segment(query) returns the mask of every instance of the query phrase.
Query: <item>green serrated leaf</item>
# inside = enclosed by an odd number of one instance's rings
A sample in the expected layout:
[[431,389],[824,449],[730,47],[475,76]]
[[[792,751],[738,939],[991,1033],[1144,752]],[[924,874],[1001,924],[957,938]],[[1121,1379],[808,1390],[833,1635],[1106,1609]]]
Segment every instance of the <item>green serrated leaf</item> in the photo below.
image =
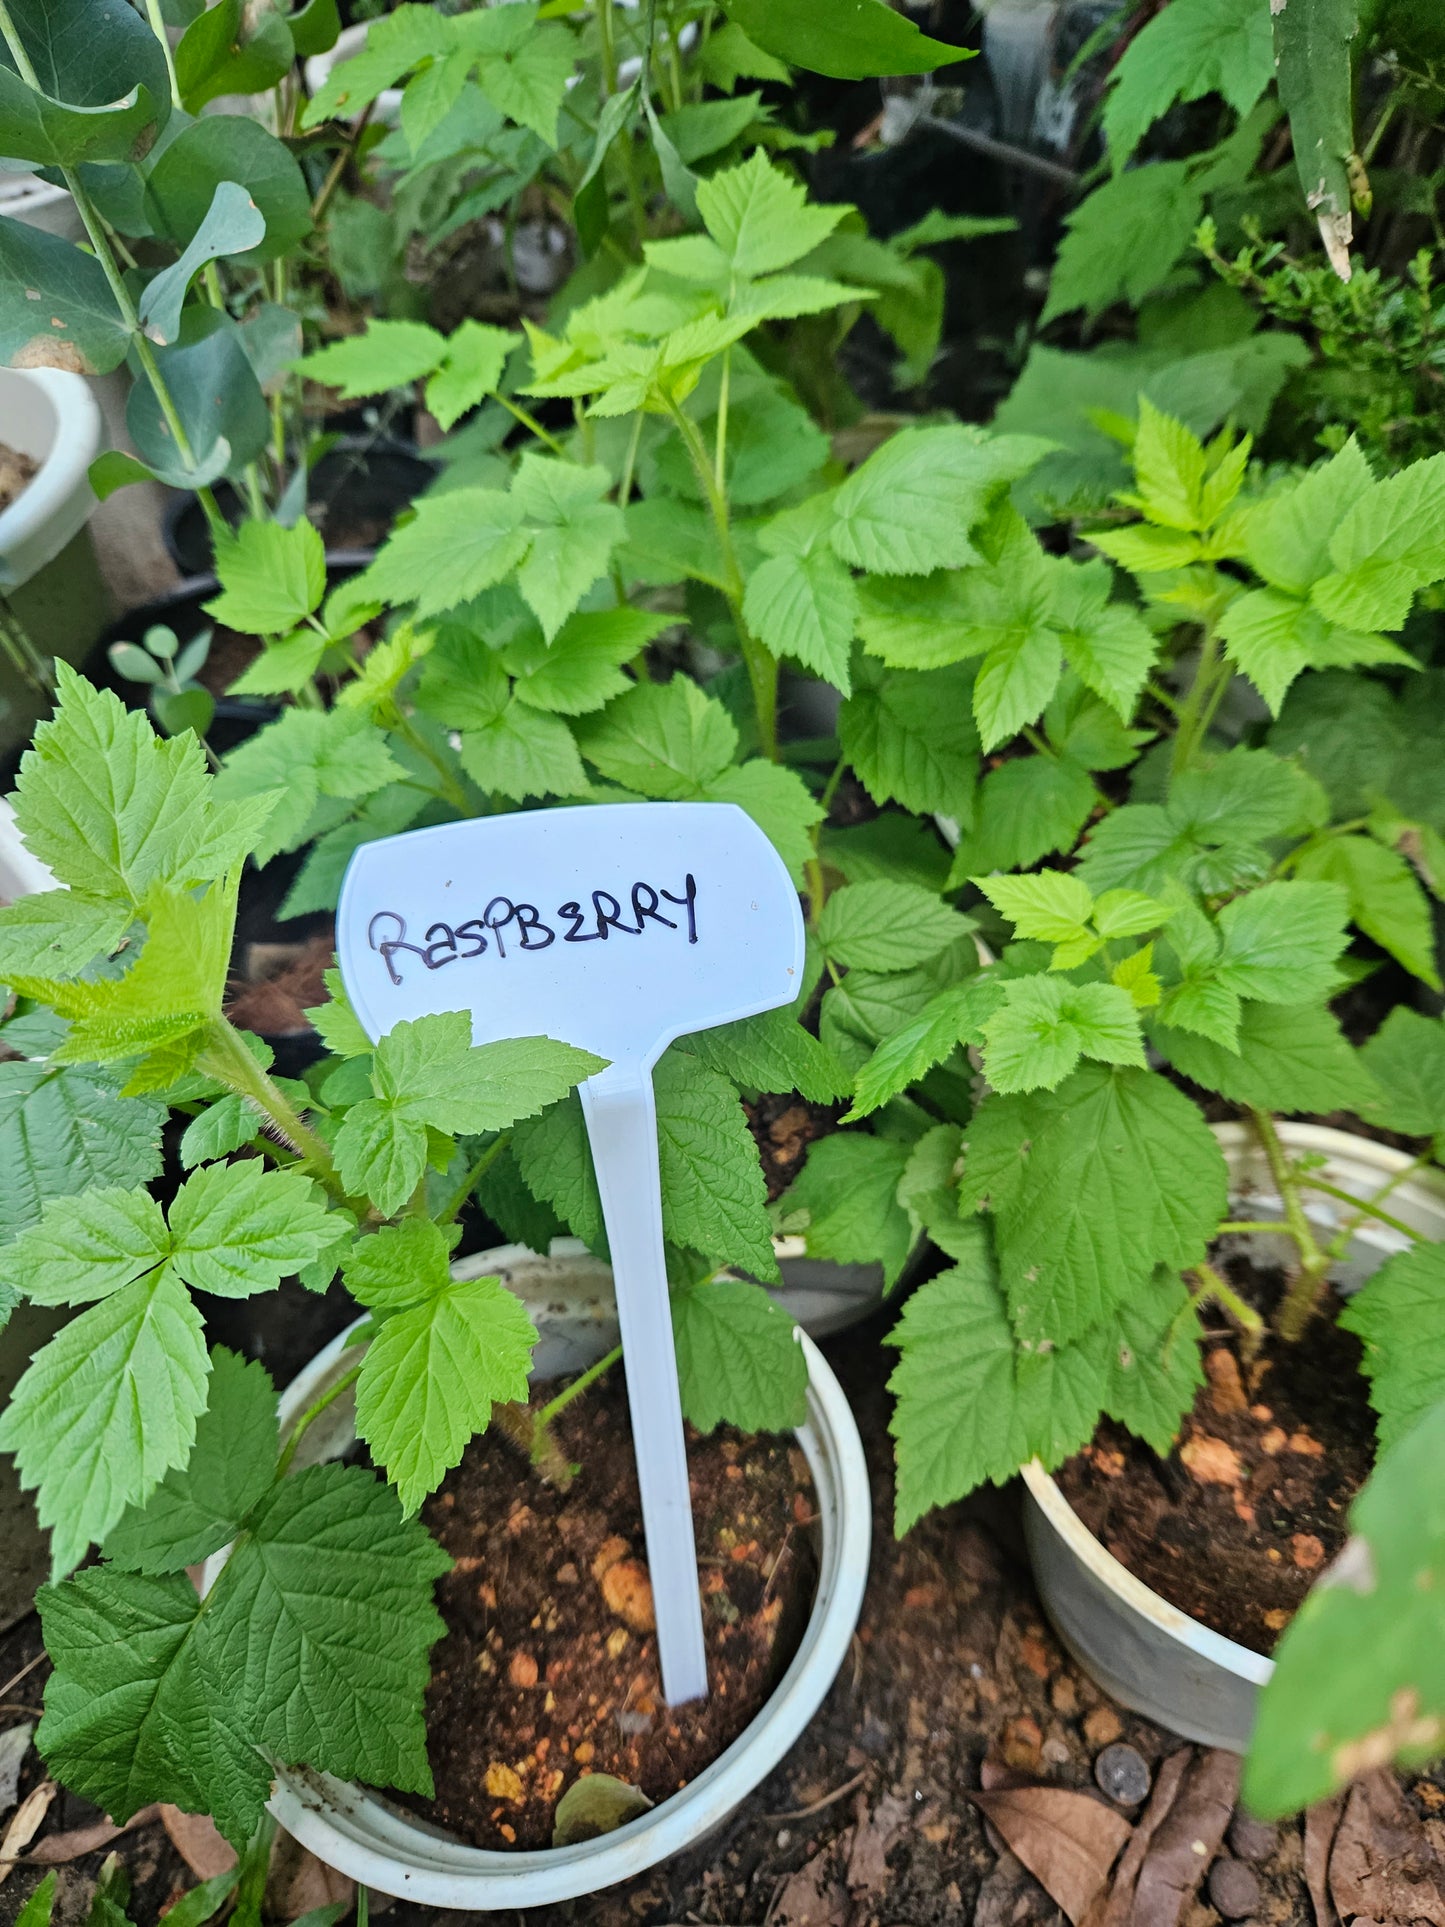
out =
[[1379,1451],[1390,1452],[1433,1407],[1445,1400],[1445,1246],[1424,1243],[1390,1257],[1342,1309],[1337,1322],[1360,1338],[1365,1349],[1361,1367],[1370,1381],[1370,1400],[1377,1414]]
[[846,1263],[881,1263],[886,1287],[897,1282],[916,1237],[916,1228],[898,1195],[908,1156],[907,1146],[862,1132],[847,1131],[824,1137],[810,1147],[806,1165],[779,1203],[784,1215],[809,1214],[803,1234],[809,1256],[834,1259]]
[[653,1072],[666,1235],[675,1243],[702,1252],[716,1261],[734,1263],[766,1282],[779,1281],[766,1209],[766,1189],[756,1147],[734,1086],[684,1051],[665,1052]]
[[206,605],[206,611],[217,621],[245,633],[279,636],[289,634],[319,606],[326,592],[326,565],[322,538],[304,517],[289,529],[274,521],[249,520],[217,548],[215,567],[222,593]]
[[[1236,1052],[1208,1035],[1194,1034],[1159,1023],[1151,1026],[1151,1040],[1174,1067],[1195,1082],[1235,1102],[1266,1111],[1328,1113],[1337,1109],[1359,1110],[1379,1098],[1373,1079],[1347,1041],[1334,1015],[1320,1003],[1291,1006],[1247,1002],[1240,1013]],[[1166,1002],[1163,1014],[1176,1015]]]
[[904,971],[937,955],[973,927],[935,895],[914,885],[876,881],[845,886],[828,899],[818,920],[817,933],[826,955],[837,965],[869,971]]
[[792,1319],[759,1287],[745,1282],[714,1279],[673,1292],[671,1306],[684,1415],[698,1431],[709,1432],[722,1422],[747,1431],[780,1431],[800,1424],[806,1418],[808,1370]]

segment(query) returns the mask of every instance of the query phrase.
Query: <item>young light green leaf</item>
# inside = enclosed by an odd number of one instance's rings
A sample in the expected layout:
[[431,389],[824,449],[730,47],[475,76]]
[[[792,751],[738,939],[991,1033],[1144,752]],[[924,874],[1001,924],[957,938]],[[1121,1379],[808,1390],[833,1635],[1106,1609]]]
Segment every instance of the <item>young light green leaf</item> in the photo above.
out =
[[463,730],[460,757],[464,771],[485,791],[495,792],[517,802],[530,797],[585,795],[588,785],[573,734],[561,717],[540,711],[519,696],[510,699],[488,723]]
[[1112,984],[1074,984],[1052,975],[1015,979],[1004,984],[1005,1002],[982,1026],[986,1044],[983,1068],[990,1084],[1000,1093],[1056,1087],[1076,1066],[1082,1054],[1108,1063],[1143,1066],[1145,1060],[1137,1012],[1127,992]]
[[319,606],[326,592],[325,555],[321,535],[304,517],[289,529],[274,521],[247,520],[230,538],[218,544],[215,565],[222,592],[205,606],[207,613],[220,623],[249,634],[282,636],[290,633]]
[[[1016,936],[1058,944],[1074,944],[1087,937],[1095,903],[1091,891],[1075,874],[1058,871],[1047,871],[1032,875],[1013,877],[976,877],[971,879],[988,899],[1014,926]],[[1091,954],[1098,942],[1093,942],[1083,955]]]
[[785,553],[765,557],[748,579],[743,608],[745,622],[775,657],[791,657],[848,695],[851,689],[849,656],[857,619],[857,594],[850,573],[828,549],[819,548],[805,554]]
[[1154,161],[1103,183],[1065,217],[1068,230],[1060,247],[1042,319],[1043,324],[1082,306],[1091,318],[1121,298],[1136,304],[1162,283],[1190,245],[1203,208],[1203,196],[1185,160]]
[[525,704],[570,717],[594,711],[634,686],[622,672],[622,665],[634,660],[671,622],[667,614],[623,607],[609,610],[576,613],[567,620],[549,643],[535,629],[504,647],[500,654],[508,671],[517,678],[514,694]]
[[1180,1271],[1200,1260],[1227,1204],[1227,1173],[1223,1157],[1197,1107],[1156,1072],[1086,1063],[1056,1091],[987,1098],[966,1130],[960,1208],[987,1206],[994,1216],[1001,1274],[1015,1328],[1025,1342],[1073,1340],[1127,1302],[1162,1263]]
[[200,1318],[182,1284],[168,1267],[160,1267],[112,1294],[74,1319],[33,1357],[0,1421],[0,1449],[15,1453],[23,1487],[37,1489],[37,1515],[52,1531],[52,1568],[57,1574],[71,1570],[94,1540],[103,1540],[129,1506],[143,1503],[168,1470],[186,1462],[206,1399],[208,1366]]
[[1113,574],[1101,560],[1056,569],[1052,579],[1053,601],[1051,620],[1069,664],[1082,681],[1127,722],[1158,654],[1158,640],[1138,614],[1124,603],[1111,600]]
[[828,207],[809,202],[803,185],[771,162],[760,147],[744,164],[714,174],[697,188],[697,208],[708,231],[724,253],[734,275],[746,280],[787,267],[813,250],[834,229],[846,210],[842,206]]
[[876,881],[846,886],[827,900],[818,921],[818,937],[828,957],[838,965],[870,971],[902,971],[933,957],[973,927],[934,894],[914,885]]
[[320,798],[329,797],[353,802],[376,792],[406,773],[389,750],[384,734],[357,710],[338,705],[327,711],[291,706],[278,719],[232,751],[215,783],[215,793],[224,799],[243,799],[261,792],[274,798],[264,831],[255,838],[255,861],[263,863],[282,850],[298,847],[309,835]]
[[593,583],[605,573],[613,551],[624,535],[622,510],[605,499],[613,483],[606,467],[587,467],[530,453],[522,457],[510,492],[531,531],[530,549],[518,572],[517,584],[550,641]]
[[914,23],[876,0],[791,0],[727,0],[724,9],[733,25],[740,27],[752,43],[791,64],[841,79],[868,80],[883,74],[926,72],[960,57],[960,48],[924,35]]
[[323,980],[330,994],[329,1002],[305,1011],[329,1052],[345,1058],[370,1055],[373,1048],[372,1041],[363,1029],[351,1006],[338,970],[333,966],[324,973]]
[[1248,0],[1176,0],[1167,22],[1157,15],[1133,38],[1115,69],[1103,116],[1105,138],[1116,175],[1124,166],[1150,125],[1177,101],[1189,102],[1217,92],[1242,116],[1252,108],[1273,77],[1273,46],[1269,18]]
[[756,1147],[734,1086],[684,1051],[667,1051],[653,1071],[662,1184],[664,1228],[669,1238],[716,1261],[734,1263],[767,1283],[779,1280],[766,1211],[766,1190]]
[[949,1058],[960,1042],[982,1042],[987,1023],[1004,999],[1005,986],[995,977],[978,976],[938,993],[917,1017],[885,1037],[857,1074],[853,1105],[842,1122],[859,1120],[918,1082],[933,1066]]
[[503,579],[529,551],[529,535],[522,525],[522,505],[513,495],[487,488],[460,488],[423,498],[412,521],[392,534],[365,575],[366,586],[382,602],[390,605],[415,603],[418,616],[439,614],[463,604]]
[[343,399],[352,400],[403,387],[432,373],[451,358],[447,339],[429,326],[413,321],[371,319],[363,332],[331,343],[305,357],[296,367],[303,376],[321,385],[335,389]]
[[385,1317],[367,1349],[357,1390],[357,1428],[397,1489],[404,1515],[410,1516],[460,1458],[469,1440],[489,1424],[493,1402],[525,1400],[535,1332],[520,1301],[494,1277],[455,1282],[444,1279],[419,1302]]
[[1445,511],[1445,455],[1415,463],[1369,489],[1347,511],[1329,542],[1334,572],[1314,583],[1311,594],[1317,608],[1331,620],[1352,631],[1402,628],[1417,590],[1445,577],[1445,543],[1439,534]]
[[268,1169],[259,1158],[211,1165],[195,1172],[177,1194],[169,1209],[170,1263],[191,1287],[225,1297],[242,1297],[277,1288],[282,1278],[308,1266],[331,1240],[335,1228],[317,1187],[300,1171]]
[[710,1433],[721,1422],[748,1431],[781,1431],[802,1423],[807,1414],[808,1367],[792,1319],[756,1284],[715,1278],[674,1292],[670,1301],[684,1415],[697,1430]]
[[980,873],[1023,869],[1047,855],[1071,849],[1098,799],[1098,793],[1086,770],[1071,758],[1037,754],[1009,759],[984,775],[972,813],[972,827],[964,830],[945,886],[953,890]]
[[275,1389],[263,1367],[219,1346],[212,1351],[206,1407],[197,1422],[194,1446],[184,1467],[173,1468],[143,1506],[129,1509],[104,1539],[106,1560],[118,1568],[152,1574],[184,1571],[231,1541],[275,1477],[278,1439]]
[[145,1190],[107,1188],[49,1199],[35,1224],[0,1253],[0,1274],[13,1289],[41,1304],[88,1303],[112,1294],[164,1261],[171,1244],[159,1206]]
[[98,957],[115,951],[132,920],[132,908],[122,900],[87,897],[79,891],[58,890],[35,893],[0,908],[0,981],[14,974],[65,977],[77,974]]
[[348,1293],[364,1306],[389,1312],[410,1307],[444,1292],[450,1284],[449,1256],[457,1235],[454,1228],[450,1235],[430,1219],[412,1216],[355,1241],[343,1256],[342,1267]]
[[428,381],[425,392],[426,406],[445,431],[450,431],[463,415],[497,390],[507,359],[522,338],[516,333],[468,318],[445,341],[445,359]]

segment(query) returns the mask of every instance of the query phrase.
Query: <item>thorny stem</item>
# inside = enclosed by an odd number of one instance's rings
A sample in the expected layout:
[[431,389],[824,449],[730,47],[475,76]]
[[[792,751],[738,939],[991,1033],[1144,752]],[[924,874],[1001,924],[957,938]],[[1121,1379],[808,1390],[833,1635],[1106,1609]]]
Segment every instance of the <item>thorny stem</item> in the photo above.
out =
[[225,1017],[218,1017],[210,1026],[207,1042],[197,1060],[198,1066],[254,1105],[270,1122],[281,1139],[312,1167],[319,1180],[338,1200],[347,1197],[328,1148],[302,1119],[271,1077],[246,1047],[238,1032]]
[[435,1221],[440,1225],[446,1225],[453,1222],[481,1178],[510,1142],[510,1132],[503,1132],[486,1147],[472,1165],[445,1208]]
[[1267,1329],[1260,1313],[1238,1294],[1216,1268],[1206,1262],[1193,1267],[1199,1286],[1190,1296],[1195,1305],[1213,1302],[1239,1325],[1244,1335],[1242,1348],[1251,1359],[1262,1343]]
[[1260,1110],[1250,1111],[1285,1210],[1287,1228],[1296,1245],[1300,1260],[1299,1273],[1289,1286],[1278,1312],[1277,1326],[1280,1337],[1291,1344],[1300,1340],[1314,1312],[1331,1262],[1330,1252],[1321,1249],[1305,1214],[1299,1195],[1300,1177],[1291,1166],[1272,1119]]
[[[358,1363],[340,1378],[301,1415],[292,1429],[278,1460],[276,1475],[278,1479],[285,1475],[293,1462],[304,1435],[318,1418],[358,1380],[362,1366]],[[356,1343],[362,1341],[359,1333]]]
[[776,711],[777,707],[778,662],[752,634],[744,619],[742,604],[744,586],[731,535],[729,512],[725,494],[717,485],[711,458],[697,426],[674,401],[668,400],[668,410],[687,450],[711,513],[722,553],[725,575],[723,591],[732,613],[750,683],[763,753],[770,760],[777,761]]

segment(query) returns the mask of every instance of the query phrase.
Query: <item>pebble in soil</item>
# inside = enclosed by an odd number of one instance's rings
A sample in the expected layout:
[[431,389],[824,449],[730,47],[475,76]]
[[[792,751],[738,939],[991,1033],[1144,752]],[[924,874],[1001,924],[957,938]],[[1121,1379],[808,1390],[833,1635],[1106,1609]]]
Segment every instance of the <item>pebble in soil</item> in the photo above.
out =
[[447,1634],[435,1650],[426,1710],[436,1797],[405,1804],[478,1847],[522,1849],[549,1845],[557,1801],[583,1772],[603,1772],[636,1786],[656,1803],[675,1793],[723,1751],[759,1711],[795,1651],[810,1609],[817,1574],[811,1535],[816,1502],[804,1457],[790,1437],[689,1434],[689,1462],[711,1692],[706,1701],[671,1710],[662,1698],[656,1655],[653,1609],[625,1395],[620,1376],[595,1388],[561,1415],[555,1426],[563,1457],[581,1468],[566,1492],[546,1483],[494,1431],[478,1439],[424,1510],[425,1522],[456,1562],[437,1590]]
[[[1331,1297],[1293,1346],[1269,1334],[1256,1358],[1246,1356],[1233,1330],[1210,1331],[1203,1348],[1206,1382],[1183,1421],[1175,1448],[1165,1461],[1111,1422],[1102,1423],[1092,1443],[1059,1470],[1058,1483],[1086,1526],[1129,1570],[1182,1611],[1257,1652],[1269,1654],[1323,1566],[1344,1546],[1348,1508],[1373,1464],[1375,1426],[1360,1365],[1361,1343],[1334,1322],[1339,1304]],[[1271,1318],[1284,1287],[1283,1273],[1256,1267],[1226,1250],[1216,1254],[1238,1292]]]

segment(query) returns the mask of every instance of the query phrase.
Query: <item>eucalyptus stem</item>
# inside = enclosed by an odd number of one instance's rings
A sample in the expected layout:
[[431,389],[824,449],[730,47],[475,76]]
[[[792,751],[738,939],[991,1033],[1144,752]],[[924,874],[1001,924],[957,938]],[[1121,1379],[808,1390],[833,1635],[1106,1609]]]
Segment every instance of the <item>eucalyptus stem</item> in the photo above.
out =
[[1321,1249],[1305,1214],[1299,1195],[1300,1180],[1292,1169],[1272,1119],[1265,1113],[1254,1109],[1251,1114],[1285,1210],[1287,1229],[1295,1241],[1300,1261],[1299,1273],[1289,1286],[1278,1312],[1277,1325],[1280,1337],[1289,1343],[1298,1342],[1315,1312],[1331,1259],[1330,1252]]
[[159,0],[146,0],[147,12],[152,30],[163,51],[169,82],[172,106],[179,111],[183,108],[174,59],[162,14]]
[[778,662],[748,628],[743,612],[744,585],[731,534],[729,511],[725,492],[717,485],[712,459],[697,424],[674,402],[669,401],[669,412],[685,445],[712,517],[721,550],[725,575],[722,589],[732,614],[751,688],[762,750],[767,759],[777,761],[777,733],[776,729]]
[[277,1463],[276,1475],[278,1479],[285,1476],[294,1460],[302,1439],[313,1423],[359,1379],[361,1364],[356,1364],[305,1410],[291,1430]]

